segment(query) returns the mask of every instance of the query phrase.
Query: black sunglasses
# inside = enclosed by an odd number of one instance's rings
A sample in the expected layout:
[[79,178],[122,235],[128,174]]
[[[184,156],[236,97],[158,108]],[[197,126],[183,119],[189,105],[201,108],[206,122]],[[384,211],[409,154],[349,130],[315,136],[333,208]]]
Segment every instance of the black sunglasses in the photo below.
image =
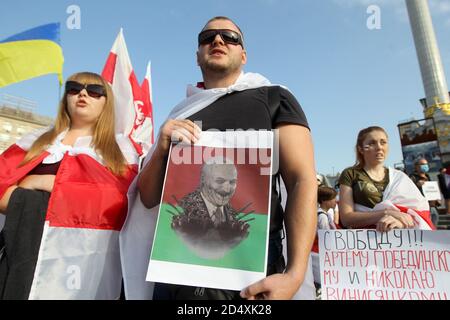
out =
[[82,84],[78,82],[74,81],[67,81],[65,86],[66,94],[75,95],[79,94],[85,88],[87,92],[90,97],[97,98],[97,99],[103,96],[107,97],[106,96],[106,94],[104,86],[97,84]]
[[243,42],[242,38],[240,34],[232,30],[226,29],[208,29],[210,30],[205,30],[199,33],[198,38],[198,46],[202,45],[209,44],[213,42],[217,34],[219,34],[222,39],[225,43],[236,45],[241,45],[243,48]]

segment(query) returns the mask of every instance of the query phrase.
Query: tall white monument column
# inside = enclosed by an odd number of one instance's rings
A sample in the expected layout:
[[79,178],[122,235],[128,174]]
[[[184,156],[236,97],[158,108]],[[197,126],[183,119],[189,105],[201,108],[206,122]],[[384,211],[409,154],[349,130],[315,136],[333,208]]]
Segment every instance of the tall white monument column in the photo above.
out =
[[432,23],[431,15],[428,4],[428,0],[405,0],[419,63],[426,97],[426,107],[424,110],[425,117],[429,118],[434,117],[443,164],[450,163],[450,100],[449,93],[444,71],[438,46]]

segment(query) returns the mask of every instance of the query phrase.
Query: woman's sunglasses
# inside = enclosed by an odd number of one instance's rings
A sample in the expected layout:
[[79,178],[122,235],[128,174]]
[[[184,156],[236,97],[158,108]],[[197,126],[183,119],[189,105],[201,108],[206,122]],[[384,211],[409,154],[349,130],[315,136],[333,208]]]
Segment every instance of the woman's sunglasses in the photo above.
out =
[[222,39],[225,43],[236,45],[241,45],[243,48],[243,42],[242,38],[240,34],[232,30],[226,29],[209,29],[211,30],[206,30],[201,32],[198,36],[198,42],[199,46],[212,43],[216,37],[218,33]]
[[106,96],[106,94],[104,86],[97,84],[82,84],[78,82],[74,81],[67,81],[65,86],[66,94],[72,95],[76,95],[80,93],[83,89],[86,89],[88,95],[93,98],[97,98],[97,99],[103,96],[107,97]]

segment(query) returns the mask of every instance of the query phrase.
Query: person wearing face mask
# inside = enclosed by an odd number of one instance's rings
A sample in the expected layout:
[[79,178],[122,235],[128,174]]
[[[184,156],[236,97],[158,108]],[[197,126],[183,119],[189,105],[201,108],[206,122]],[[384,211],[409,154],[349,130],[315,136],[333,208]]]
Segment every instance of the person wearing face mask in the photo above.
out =
[[[428,162],[425,158],[419,158],[415,163],[415,170],[410,176],[411,179],[423,195],[424,195],[423,191],[423,187],[424,183],[431,180],[431,179],[428,173],[430,169]],[[434,225],[437,225],[439,217],[439,214],[437,208],[440,203],[437,201],[429,201],[430,209],[431,219]]]
[[419,158],[415,163],[415,168],[414,172],[410,175],[411,180],[413,181],[422,194],[423,194],[422,188],[425,182],[430,181],[431,181],[429,174],[428,175],[429,170],[429,166],[428,161],[424,158]]

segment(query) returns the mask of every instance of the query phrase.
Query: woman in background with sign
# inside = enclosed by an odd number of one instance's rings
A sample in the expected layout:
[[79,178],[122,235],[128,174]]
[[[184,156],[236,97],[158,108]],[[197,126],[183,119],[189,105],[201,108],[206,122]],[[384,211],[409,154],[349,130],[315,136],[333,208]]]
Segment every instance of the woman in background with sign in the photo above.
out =
[[387,135],[384,128],[373,126],[364,129],[359,132],[356,145],[356,164],[344,170],[339,178],[340,190],[339,211],[342,225],[348,228],[375,228],[381,232],[387,232],[397,228],[407,228],[434,229],[430,219],[429,204],[406,174],[393,168],[384,167],[389,148]]

